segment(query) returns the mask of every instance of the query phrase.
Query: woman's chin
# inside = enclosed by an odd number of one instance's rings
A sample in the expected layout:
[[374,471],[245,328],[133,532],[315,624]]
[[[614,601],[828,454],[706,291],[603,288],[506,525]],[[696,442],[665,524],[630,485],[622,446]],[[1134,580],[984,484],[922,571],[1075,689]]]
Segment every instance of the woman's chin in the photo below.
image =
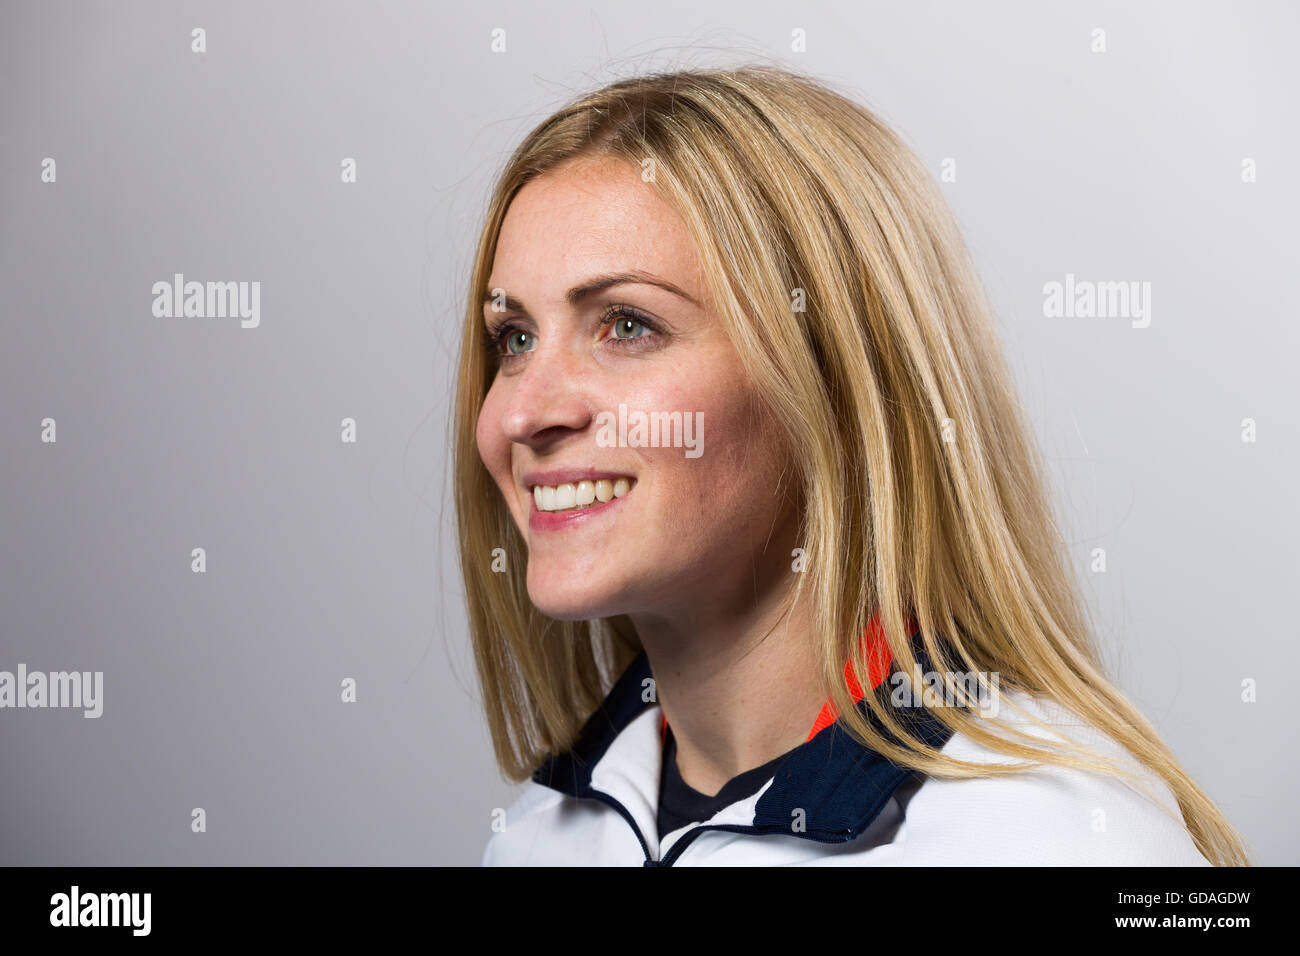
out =
[[623,613],[625,605],[620,589],[602,587],[592,582],[534,582],[530,576],[528,588],[531,601],[540,612],[555,620],[568,621],[589,620]]
[[550,584],[540,588],[529,580],[528,589],[528,596],[538,610],[548,618],[559,620],[585,620],[602,617],[601,608],[604,603],[590,588],[554,587]]

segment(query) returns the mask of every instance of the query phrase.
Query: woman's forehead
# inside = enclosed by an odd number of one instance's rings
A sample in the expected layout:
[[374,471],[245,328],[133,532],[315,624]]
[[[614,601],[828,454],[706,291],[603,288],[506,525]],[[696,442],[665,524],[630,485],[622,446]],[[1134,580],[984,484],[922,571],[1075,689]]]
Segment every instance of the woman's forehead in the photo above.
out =
[[549,289],[575,282],[594,273],[648,272],[667,279],[699,299],[703,292],[699,259],[687,226],[651,183],[643,182],[637,170],[625,161],[608,158],[569,163],[530,182],[518,193],[508,209],[498,240],[491,281],[495,284],[545,285]]

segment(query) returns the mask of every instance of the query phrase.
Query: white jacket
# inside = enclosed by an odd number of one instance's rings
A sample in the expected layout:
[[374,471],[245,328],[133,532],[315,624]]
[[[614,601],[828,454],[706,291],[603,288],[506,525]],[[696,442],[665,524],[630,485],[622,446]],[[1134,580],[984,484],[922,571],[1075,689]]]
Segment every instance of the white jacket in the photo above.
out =
[[[920,776],[857,744],[838,724],[831,724],[795,750],[758,792],[724,808],[709,820],[685,826],[658,839],[656,822],[661,762],[660,706],[642,700],[642,683],[651,673],[644,653],[624,673],[568,753],[548,758],[505,815],[503,828],[488,840],[483,865],[972,865],[1209,866],[1182,824],[1172,792],[1149,770],[1143,778],[1176,816],[1172,818],[1129,784],[1111,776],[1048,766],[1001,778],[950,780]],[[1067,736],[1137,769],[1138,763],[1114,741],[1051,701],[1004,692],[1005,699],[1042,717]],[[960,759],[996,763],[1017,761],[979,746],[964,734],[952,734],[918,708],[918,729],[945,753]],[[1043,731],[1004,707],[998,718],[1043,738]]]

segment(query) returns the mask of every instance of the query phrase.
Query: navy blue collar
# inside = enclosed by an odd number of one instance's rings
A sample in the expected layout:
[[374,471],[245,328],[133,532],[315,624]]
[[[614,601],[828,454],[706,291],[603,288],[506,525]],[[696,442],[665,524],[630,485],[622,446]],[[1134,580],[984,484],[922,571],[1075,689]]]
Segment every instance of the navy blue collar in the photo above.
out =
[[[791,752],[757,803],[752,825],[743,829],[749,832],[791,834],[824,842],[844,842],[856,838],[871,825],[896,790],[915,771],[897,765],[854,740],[837,721]],[[532,776],[534,782],[579,799],[597,799],[591,786],[592,771],[621,732],[656,702],[643,699],[644,682],[653,676],[644,650],[618,679],[600,707],[587,721],[570,751],[548,757]],[[893,708],[896,718],[921,740],[938,749],[948,740],[952,732],[923,708]],[[857,707],[877,729],[888,734],[863,701]],[[888,677],[875,691],[879,700],[888,704],[890,684]],[[805,829],[791,829],[795,811],[802,810]],[[923,669],[929,669],[924,655],[919,655]]]

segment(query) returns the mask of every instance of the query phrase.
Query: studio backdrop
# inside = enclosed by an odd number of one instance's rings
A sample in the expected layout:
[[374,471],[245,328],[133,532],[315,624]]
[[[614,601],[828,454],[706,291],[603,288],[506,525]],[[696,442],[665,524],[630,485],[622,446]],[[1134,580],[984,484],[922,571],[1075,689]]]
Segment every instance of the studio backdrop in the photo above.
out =
[[516,788],[498,774],[480,704],[459,577],[449,465],[451,384],[473,250],[493,178],[526,130],[570,97],[624,75],[669,68],[775,62],[815,76],[877,111],[919,153],[955,210],[997,314],[998,331],[1049,469],[1072,560],[1112,673],[1264,863],[1297,864],[1297,624],[1297,318],[1297,9],[1289,3],[584,3],[58,2],[0,7],[0,554],[0,811],[0,864],[474,864]]

